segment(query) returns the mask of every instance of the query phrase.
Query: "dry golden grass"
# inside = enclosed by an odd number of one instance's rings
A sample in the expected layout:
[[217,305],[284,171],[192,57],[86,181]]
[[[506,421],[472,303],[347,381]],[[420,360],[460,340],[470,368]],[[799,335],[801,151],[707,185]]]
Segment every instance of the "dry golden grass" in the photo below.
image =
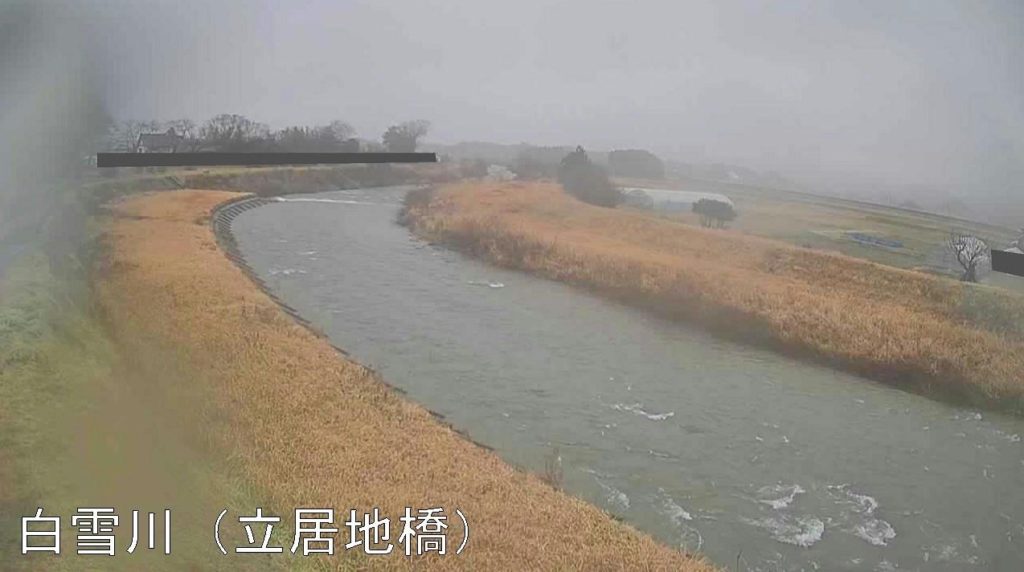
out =
[[[1024,402],[1024,347],[1020,339],[1002,335],[967,322],[960,306],[967,287],[956,282],[839,255],[794,247],[780,242],[727,231],[708,230],[643,213],[593,207],[573,200],[551,183],[478,184],[449,185],[428,198],[410,201],[406,218],[423,236],[460,246],[493,262],[592,288],[669,315],[700,321],[718,332],[824,361],[865,375],[941,395],[1019,410]],[[1021,301],[1000,295],[996,302],[1006,308]]]
[[[380,507],[395,520],[405,506],[461,508],[469,519],[472,537],[463,555],[406,561],[400,556],[361,560],[336,556],[321,563],[327,567],[528,570],[711,570],[704,561],[664,546],[584,502],[553,490],[537,477],[515,469],[436,421],[426,410],[396,395],[364,368],[340,357],[327,342],[292,321],[219,251],[206,219],[214,207],[238,195],[213,191],[177,191],[135,197],[114,205],[106,229],[107,255],[97,273],[97,295],[117,340],[128,352],[146,352],[145,344],[168,344],[201,375],[185,393],[195,393],[198,408],[205,409],[210,442],[236,467],[270,507],[282,512],[304,506],[330,506],[342,511]],[[453,538],[460,540],[461,523],[455,518]]]

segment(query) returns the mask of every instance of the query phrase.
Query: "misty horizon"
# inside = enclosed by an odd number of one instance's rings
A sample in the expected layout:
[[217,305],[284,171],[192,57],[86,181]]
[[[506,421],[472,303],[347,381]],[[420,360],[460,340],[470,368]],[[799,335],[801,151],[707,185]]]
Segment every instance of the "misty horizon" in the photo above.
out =
[[[667,159],[699,163],[727,163],[815,179],[850,179],[898,185],[926,185],[994,196],[1006,196],[1021,174],[1024,154],[1024,92],[1018,63],[1022,54],[1024,6],[1013,2],[844,3],[820,2],[771,6],[754,3],[561,3],[555,8],[527,2],[460,2],[439,7],[407,2],[309,2],[278,6],[219,3],[213,7],[160,3],[102,11],[99,23],[121,29],[99,42],[114,64],[106,96],[116,118],[206,118],[224,112],[244,114],[276,128],[344,119],[363,137],[374,138],[393,122],[421,118],[432,122],[431,142],[489,141],[503,144],[576,145],[598,149],[647,148]],[[219,28],[232,21],[230,35]]]
[[1024,62],[1024,0],[626,0],[542,2],[535,0],[0,0],[0,563],[13,568],[198,570],[402,568],[458,570],[1021,570],[1024,559]]
[[[668,161],[696,164],[728,164],[781,175],[808,190],[882,197],[950,197],[1017,205],[1024,162],[1024,76],[1018,64],[1024,54],[1024,5],[1008,0],[889,3],[807,2],[773,6],[752,2],[561,3],[552,7],[533,2],[460,1],[439,6],[393,0],[378,2],[185,2],[110,3],[90,6],[54,3],[39,5],[3,24],[14,33],[5,45],[5,98],[15,103],[4,119],[4,130],[22,145],[56,148],[79,126],[86,95],[77,103],[66,96],[95,92],[108,113],[117,119],[170,120],[188,117],[199,123],[220,113],[239,113],[276,129],[344,120],[364,139],[378,140],[388,125],[423,118],[433,125],[424,142],[449,145],[468,141],[609,149],[648,149]],[[27,170],[38,154],[27,150],[12,163]]]

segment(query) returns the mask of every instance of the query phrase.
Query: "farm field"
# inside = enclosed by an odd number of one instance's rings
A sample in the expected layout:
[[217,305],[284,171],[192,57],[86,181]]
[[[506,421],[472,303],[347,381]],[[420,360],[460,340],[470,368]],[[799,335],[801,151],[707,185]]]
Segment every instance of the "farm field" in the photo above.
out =
[[[692,180],[646,182],[633,180],[628,185],[722,194],[733,200],[739,215],[730,227],[742,233],[785,241],[800,246],[839,253],[886,265],[955,277],[953,262],[945,251],[944,244],[952,230],[967,231],[984,239],[994,248],[1004,248],[1014,237],[1013,229],[933,214],[830,197],[741,185]],[[990,272],[982,278],[982,283],[1024,293],[1024,278]],[[855,240],[854,234],[901,243],[899,247],[882,246]],[[693,213],[664,213],[668,218],[678,218],[693,224],[700,223]]]

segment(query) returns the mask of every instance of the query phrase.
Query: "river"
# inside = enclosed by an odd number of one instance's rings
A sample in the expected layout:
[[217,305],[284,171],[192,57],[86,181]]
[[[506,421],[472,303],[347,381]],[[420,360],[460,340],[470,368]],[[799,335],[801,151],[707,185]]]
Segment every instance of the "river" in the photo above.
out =
[[720,565],[747,570],[1024,570],[1024,419],[959,408],[846,374],[716,338],[696,329],[551,281],[500,269],[416,239],[394,222],[405,188],[340,191],[289,198],[239,215],[232,227],[245,259],[281,297],[363,363],[376,368],[389,381],[516,465],[540,472],[549,458],[561,457],[565,489],[621,517],[667,543],[701,550]]

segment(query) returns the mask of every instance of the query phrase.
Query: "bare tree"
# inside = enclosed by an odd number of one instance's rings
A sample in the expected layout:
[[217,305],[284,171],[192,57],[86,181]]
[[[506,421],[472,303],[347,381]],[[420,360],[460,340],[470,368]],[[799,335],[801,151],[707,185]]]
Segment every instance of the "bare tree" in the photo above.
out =
[[218,150],[227,151],[246,151],[265,145],[270,139],[269,130],[266,125],[236,114],[221,114],[207,121],[201,129],[201,134],[204,144]]
[[136,126],[127,124],[129,122],[121,121],[111,125],[108,132],[106,146],[109,151],[128,152],[132,150],[133,145],[138,139],[138,130]]
[[351,138],[355,135],[355,130],[349,123],[339,120],[333,120],[325,127],[338,142],[343,142]]
[[329,124],[311,127],[301,126],[293,126],[282,129],[274,134],[274,138],[277,148],[287,151],[298,152],[329,152],[342,151],[354,146],[350,138],[355,130],[349,125],[341,121],[334,121]]
[[170,129],[174,130],[176,134],[182,137],[181,141],[178,146],[179,151],[197,151],[201,145],[199,137],[199,130],[194,122],[191,119],[185,118],[165,122],[165,126]]
[[953,231],[947,241],[947,249],[951,252],[962,269],[961,280],[967,282],[978,282],[977,270],[978,265],[989,258],[989,247],[982,239],[970,234]]
[[174,130],[176,134],[189,139],[193,138],[197,135],[196,131],[197,131],[195,123],[191,120],[186,118],[168,121],[164,124],[166,128]]
[[139,136],[143,133],[160,131],[161,126],[160,122],[155,121],[124,120],[115,125],[111,134],[110,146],[115,150],[125,152],[135,152],[138,148]]
[[298,152],[315,151],[312,132],[311,128],[299,126],[291,126],[282,129],[275,133],[274,137],[278,148],[285,151]]
[[412,152],[416,150],[419,139],[427,133],[430,127],[430,122],[423,120],[417,120],[413,121],[408,121],[389,127],[382,137],[383,144],[388,151],[395,152]]

